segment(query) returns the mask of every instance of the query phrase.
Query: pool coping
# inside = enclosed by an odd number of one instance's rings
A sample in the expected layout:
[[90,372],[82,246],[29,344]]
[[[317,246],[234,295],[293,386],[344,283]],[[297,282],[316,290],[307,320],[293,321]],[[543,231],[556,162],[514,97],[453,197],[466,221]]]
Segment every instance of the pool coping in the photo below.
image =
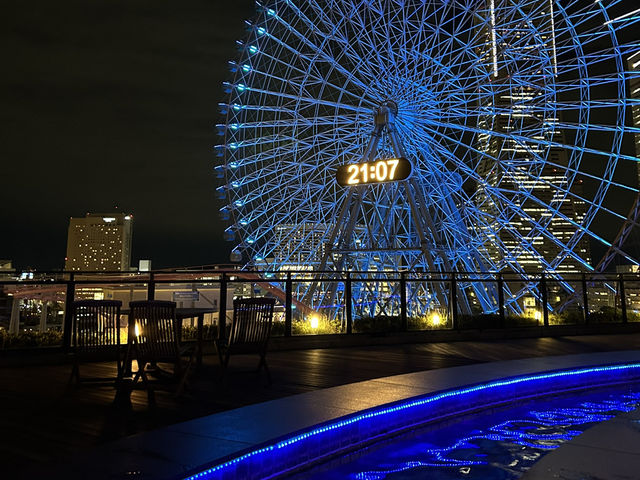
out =
[[502,378],[570,368],[640,361],[640,350],[543,357],[486,363],[424,371],[381,378],[296,395],[199,418],[160,429],[131,436],[95,449],[60,472],[64,478],[88,478],[101,479],[136,478],[171,479],[182,478],[200,466],[206,466],[271,440],[361,411],[423,395]]

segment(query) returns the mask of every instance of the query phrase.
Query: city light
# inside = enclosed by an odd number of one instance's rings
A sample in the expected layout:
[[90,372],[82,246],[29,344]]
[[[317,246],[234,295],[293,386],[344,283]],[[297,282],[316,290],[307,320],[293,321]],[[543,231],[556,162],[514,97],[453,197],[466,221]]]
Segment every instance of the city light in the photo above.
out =
[[443,321],[442,316],[437,312],[433,312],[429,318],[429,323],[433,326],[438,326],[442,325]]

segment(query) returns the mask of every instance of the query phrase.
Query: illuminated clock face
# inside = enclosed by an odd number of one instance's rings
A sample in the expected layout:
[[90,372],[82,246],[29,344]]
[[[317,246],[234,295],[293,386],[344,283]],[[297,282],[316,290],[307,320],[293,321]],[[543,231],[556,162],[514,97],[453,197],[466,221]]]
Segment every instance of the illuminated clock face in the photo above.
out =
[[339,185],[343,186],[347,186],[384,183],[405,180],[411,175],[412,169],[412,164],[405,158],[394,158],[390,159],[382,159],[371,162],[367,162],[356,164],[349,164],[338,167],[336,174],[336,178]]

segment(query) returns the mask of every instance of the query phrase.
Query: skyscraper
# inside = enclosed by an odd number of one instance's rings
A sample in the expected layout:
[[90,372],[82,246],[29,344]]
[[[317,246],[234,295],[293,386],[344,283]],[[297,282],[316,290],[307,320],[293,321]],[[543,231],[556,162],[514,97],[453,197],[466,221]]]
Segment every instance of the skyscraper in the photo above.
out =
[[67,251],[65,270],[74,271],[126,271],[130,269],[131,259],[132,216],[122,213],[94,214],[89,213],[83,218],[70,218],[68,234]]
[[[635,100],[640,100],[640,77],[635,76],[630,79],[630,97]],[[640,66],[640,50],[628,58],[629,68],[630,71],[636,71]],[[633,124],[636,128],[640,128],[640,104],[634,103],[632,108]],[[640,133],[636,132],[635,135],[635,148],[636,156],[640,157]],[[640,186],[640,164],[638,169],[639,181]]]
[[[569,159],[566,151],[552,144],[565,145],[562,131],[557,128],[560,113],[546,106],[556,102],[554,84],[557,72],[554,15],[552,2],[542,2],[528,9],[501,8],[501,2],[488,0],[486,20],[479,24],[481,43],[476,52],[481,60],[479,74],[489,79],[477,94],[481,113],[477,121],[478,129],[485,132],[478,135],[476,142],[480,157],[479,171],[485,179],[487,185],[479,185],[478,205],[497,221],[487,226],[487,236],[494,243],[486,247],[490,255],[504,268],[514,265],[522,266],[527,271],[580,271],[584,267],[576,257],[590,261],[588,240],[574,227],[582,223],[586,209],[580,180],[567,178]],[[515,216],[509,204],[518,205],[525,215]],[[501,196],[482,194],[485,188],[499,190]],[[563,251],[568,246],[571,251]]]

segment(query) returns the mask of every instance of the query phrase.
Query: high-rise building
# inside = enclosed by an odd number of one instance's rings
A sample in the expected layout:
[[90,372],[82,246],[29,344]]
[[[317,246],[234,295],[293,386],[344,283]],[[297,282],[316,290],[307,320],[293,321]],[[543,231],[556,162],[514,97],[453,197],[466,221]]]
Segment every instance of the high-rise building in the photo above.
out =
[[125,271],[130,270],[131,258],[132,216],[122,213],[94,214],[89,213],[83,218],[70,218],[68,234],[67,251],[65,270],[74,271]]
[[[322,243],[326,235],[327,225],[321,224],[303,224],[299,225],[287,224],[281,224],[276,226],[275,244],[276,246],[273,253],[276,265],[281,265],[281,270],[303,270],[312,268],[304,265],[311,259],[316,259],[317,264],[324,253],[326,246]],[[253,259],[259,262],[266,259]]]
[[[635,100],[640,100],[640,77],[636,76],[633,76],[630,81],[630,97]],[[630,71],[636,71],[640,66],[640,50],[628,58],[629,68]],[[636,128],[640,128],[640,104],[634,103],[632,107],[633,124]],[[636,156],[640,157],[640,133],[636,132],[635,135],[635,148]],[[638,165],[638,182],[640,186],[640,165]]]
[[[484,42],[477,52],[483,60],[480,74],[491,80],[479,91],[479,106],[483,114],[477,118],[478,128],[488,133],[478,135],[476,142],[480,154],[478,171],[486,180],[486,186],[479,185],[478,199],[479,207],[497,219],[496,224],[486,226],[491,245],[485,246],[497,264],[506,269],[512,263],[523,267],[527,271],[581,271],[584,267],[576,257],[590,262],[589,243],[575,227],[582,223],[587,207],[582,198],[581,180],[567,178],[569,159],[565,149],[553,146],[565,144],[563,134],[557,127],[559,113],[544,107],[554,100],[553,78],[557,75],[553,4],[544,2],[530,7],[531,11],[519,8],[518,15],[513,15],[513,9],[501,9],[498,2],[487,0],[487,19],[479,28]],[[482,193],[484,188],[500,190],[501,198]],[[517,216],[510,213],[518,210],[523,213]]]

